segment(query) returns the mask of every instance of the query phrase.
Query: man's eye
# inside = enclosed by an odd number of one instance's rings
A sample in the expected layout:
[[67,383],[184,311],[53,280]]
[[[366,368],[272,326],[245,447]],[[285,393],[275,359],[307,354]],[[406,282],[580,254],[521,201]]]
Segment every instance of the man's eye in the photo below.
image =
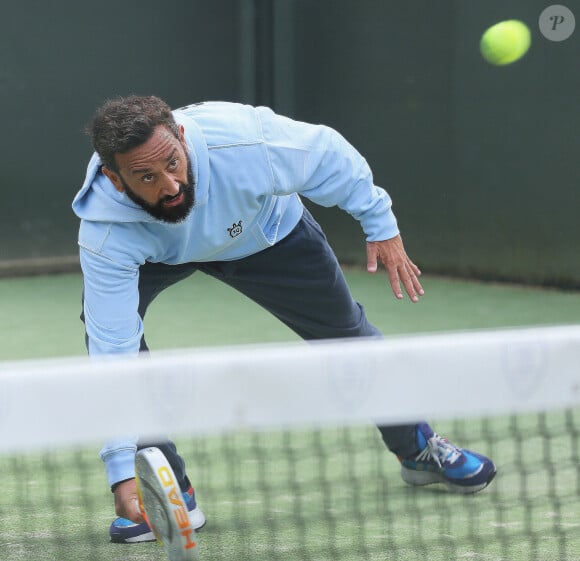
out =
[[177,168],[178,164],[178,159],[176,158],[169,162],[169,169],[173,170]]
[[142,175],[141,181],[144,183],[150,183],[152,182],[154,178],[153,174],[147,174],[143,176]]

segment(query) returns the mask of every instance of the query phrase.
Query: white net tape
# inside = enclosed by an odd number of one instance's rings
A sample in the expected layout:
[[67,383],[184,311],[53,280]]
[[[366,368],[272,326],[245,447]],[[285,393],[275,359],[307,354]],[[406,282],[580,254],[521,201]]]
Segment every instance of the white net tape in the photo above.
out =
[[15,450],[99,441],[115,437],[121,426],[124,435],[193,434],[249,429],[313,426],[342,423],[392,423],[460,416],[518,413],[570,407],[580,404],[580,326],[558,326],[550,327],[420,335],[373,340],[362,340],[230,347],[154,353],[136,358],[93,360],[82,358],[0,363],[0,450]]

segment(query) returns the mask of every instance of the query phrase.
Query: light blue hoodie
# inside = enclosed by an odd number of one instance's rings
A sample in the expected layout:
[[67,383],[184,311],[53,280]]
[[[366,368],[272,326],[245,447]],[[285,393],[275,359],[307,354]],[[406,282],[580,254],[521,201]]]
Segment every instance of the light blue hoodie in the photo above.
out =
[[[156,220],[123,193],[119,193],[101,170],[101,162],[96,153],[90,160],[85,181],[73,202],[73,210],[81,220],[79,235],[80,258],[84,279],[84,310],[89,352],[92,356],[122,353],[138,354],[143,325],[137,311],[139,267],[146,262],[173,264],[240,259],[271,246],[289,234],[301,218],[303,210],[300,195],[322,206],[339,206],[360,222],[368,241],[386,240],[398,235],[397,222],[391,210],[391,200],[384,190],[374,185],[371,172],[365,160],[340,134],[328,127],[303,123],[275,114],[270,109],[223,102],[206,102],[173,111],[176,121],[184,127],[195,184],[195,205],[187,219],[176,225]],[[135,438],[108,444],[101,452],[111,484],[134,476]]]

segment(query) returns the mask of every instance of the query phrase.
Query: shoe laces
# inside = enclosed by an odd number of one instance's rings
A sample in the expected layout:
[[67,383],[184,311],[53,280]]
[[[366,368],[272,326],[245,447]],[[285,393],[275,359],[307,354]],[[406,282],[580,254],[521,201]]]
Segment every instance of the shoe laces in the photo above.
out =
[[443,468],[443,464],[451,465],[461,457],[461,451],[456,447],[450,444],[448,440],[434,433],[433,436],[428,439],[426,447],[422,450],[416,458],[417,461],[427,461],[431,459],[436,463],[439,468]]

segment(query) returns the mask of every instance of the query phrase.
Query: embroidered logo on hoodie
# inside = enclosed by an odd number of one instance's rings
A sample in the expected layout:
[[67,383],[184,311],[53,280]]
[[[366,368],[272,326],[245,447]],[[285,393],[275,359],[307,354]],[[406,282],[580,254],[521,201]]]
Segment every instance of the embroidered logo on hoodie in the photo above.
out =
[[229,235],[233,238],[237,237],[238,236],[242,233],[242,220],[240,220],[237,224],[235,223],[234,222],[231,228],[227,228]]

